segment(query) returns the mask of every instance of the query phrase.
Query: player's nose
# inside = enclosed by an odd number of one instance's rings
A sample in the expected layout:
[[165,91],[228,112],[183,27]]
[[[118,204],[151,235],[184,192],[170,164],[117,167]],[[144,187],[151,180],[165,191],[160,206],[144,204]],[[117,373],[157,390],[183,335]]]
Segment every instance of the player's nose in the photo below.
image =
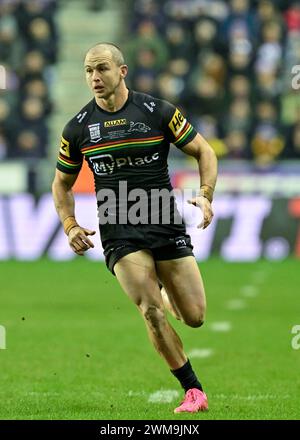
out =
[[99,72],[95,69],[94,68],[92,75],[92,80],[98,82],[100,80],[100,76]]

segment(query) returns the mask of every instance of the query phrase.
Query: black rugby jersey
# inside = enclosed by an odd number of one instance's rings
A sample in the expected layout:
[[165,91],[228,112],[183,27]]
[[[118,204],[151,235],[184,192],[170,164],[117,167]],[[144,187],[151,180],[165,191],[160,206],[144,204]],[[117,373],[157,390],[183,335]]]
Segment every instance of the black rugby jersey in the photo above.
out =
[[198,134],[176,107],[166,101],[161,100],[148,95],[130,90],[127,101],[121,109],[115,112],[109,112],[99,107],[94,98],[64,127],[57,166],[60,171],[73,174],[80,172],[84,157],[94,175],[95,189],[97,194],[102,189],[112,189],[118,197],[119,191],[119,181],[126,182],[128,191],[140,187],[148,193],[153,189],[172,189],[168,172],[167,158],[171,142],[181,149]]

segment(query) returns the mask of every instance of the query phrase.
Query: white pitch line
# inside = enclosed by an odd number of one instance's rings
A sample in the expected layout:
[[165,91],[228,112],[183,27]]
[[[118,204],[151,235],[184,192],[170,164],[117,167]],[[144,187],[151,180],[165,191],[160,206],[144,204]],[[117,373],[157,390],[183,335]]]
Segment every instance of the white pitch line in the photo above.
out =
[[214,350],[209,348],[203,348],[201,349],[191,349],[187,354],[188,358],[207,358],[211,356],[214,352]]
[[252,277],[252,282],[256,284],[264,283],[269,276],[269,272],[268,274],[266,271],[258,271],[253,273],[251,279]]
[[268,394],[244,395],[232,394],[234,395],[226,394],[228,395],[222,394],[217,394],[209,396],[211,399],[232,400],[230,399],[239,400],[245,400],[249,401],[254,400],[252,401],[263,400],[267,400],[288,399],[292,396],[288,395],[284,395]]
[[240,299],[231,299],[233,300],[229,300],[226,305],[226,308],[230,310],[241,310],[245,308],[246,308],[246,304],[244,300]]
[[213,322],[209,325],[209,329],[215,332],[227,332],[231,330],[232,329],[232,325],[230,322],[226,321],[221,321],[219,322]]
[[171,402],[179,397],[179,392],[176,390],[159,390],[149,395],[148,401],[150,403],[171,403]]
[[146,392],[144,391],[134,391],[130,390],[128,393],[128,396],[131,397],[142,397],[146,396]]
[[54,392],[37,392],[31,391],[33,392],[26,392],[25,395],[30,396],[49,397],[55,397],[60,396],[60,393]]
[[253,285],[246,285],[242,287],[240,291],[241,295],[247,298],[251,298],[256,297],[259,293],[259,291],[257,287]]

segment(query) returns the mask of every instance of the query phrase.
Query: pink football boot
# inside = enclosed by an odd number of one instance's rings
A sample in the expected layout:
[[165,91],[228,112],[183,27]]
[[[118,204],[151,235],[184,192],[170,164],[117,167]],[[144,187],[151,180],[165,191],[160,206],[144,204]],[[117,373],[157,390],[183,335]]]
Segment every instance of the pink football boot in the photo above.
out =
[[206,394],[202,391],[196,388],[192,388],[187,391],[185,395],[184,401],[174,410],[174,413],[184,412],[188,412],[192,413],[195,412],[208,410],[208,402]]

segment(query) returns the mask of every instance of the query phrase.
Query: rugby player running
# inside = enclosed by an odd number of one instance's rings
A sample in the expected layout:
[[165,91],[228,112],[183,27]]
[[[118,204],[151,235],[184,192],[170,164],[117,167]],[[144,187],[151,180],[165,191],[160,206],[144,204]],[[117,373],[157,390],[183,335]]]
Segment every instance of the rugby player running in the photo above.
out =
[[196,159],[199,165],[200,187],[196,196],[189,201],[203,211],[203,222],[199,227],[207,228],[213,217],[211,204],[217,176],[217,160],[212,148],[184,117],[177,108],[168,102],[128,89],[125,80],[128,70],[121,50],[113,43],[100,43],[88,50],[84,63],[87,83],[95,97],[64,127],[56,172],[52,187],[55,206],[72,250],[79,256],[94,246],[89,237],[96,233],[76,223],[72,188],[80,171],[84,157],[93,173],[99,213],[100,233],[107,266],[116,277],[122,288],[142,314],[151,341],[185,391],[183,402],[176,408],[174,412],[195,412],[208,409],[207,397],[184,351],[181,340],[168,321],[165,309],[169,310],[175,317],[191,327],[200,327],[204,322],[206,306],[205,292],[200,272],[192,251],[193,247],[183,221],[179,222],[174,220],[178,212],[172,196],[170,200],[172,218],[167,223],[163,221],[163,208],[159,207],[159,221],[152,222],[150,217],[133,224],[128,216],[126,221],[107,221],[116,210],[107,207],[107,198],[103,197],[101,191],[112,190],[120,203],[118,215],[123,215],[124,200],[119,200],[120,190],[126,183],[128,192],[135,188],[143,189],[150,198],[151,190],[155,189],[172,191],[167,165],[167,159],[170,143]]

